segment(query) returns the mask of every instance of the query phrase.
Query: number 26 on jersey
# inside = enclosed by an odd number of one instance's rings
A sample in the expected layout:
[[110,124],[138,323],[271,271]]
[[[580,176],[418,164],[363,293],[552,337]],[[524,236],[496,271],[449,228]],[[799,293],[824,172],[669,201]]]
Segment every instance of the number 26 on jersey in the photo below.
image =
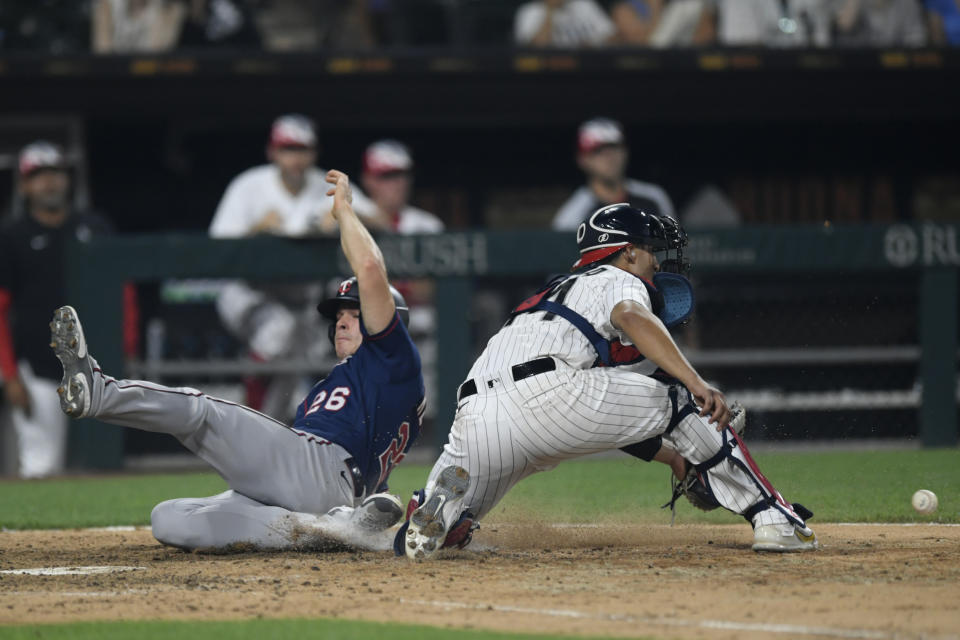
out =
[[335,412],[341,410],[346,404],[347,399],[351,392],[349,387],[340,386],[335,388],[328,394],[326,390],[321,390],[316,396],[310,406],[304,415],[308,416],[322,409]]

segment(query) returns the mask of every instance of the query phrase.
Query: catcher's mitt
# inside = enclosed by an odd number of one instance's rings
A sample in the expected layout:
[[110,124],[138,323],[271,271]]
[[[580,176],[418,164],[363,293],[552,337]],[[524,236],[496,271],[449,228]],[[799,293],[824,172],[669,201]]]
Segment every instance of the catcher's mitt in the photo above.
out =
[[[684,496],[695,507],[704,511],[710,511],[721,506],[700,478],[694,467],[689,462],[685,465],[687,470],[683,479],[677,479],[675,475],[671,474],[671,498],[662,508],[671,507],[671,526],[675,519],[675,505],[678,498]],[[737,435],[742,437],[746,426],[746,410],[739,402],[734,402],[730,407],[733,414],[729,426]]]

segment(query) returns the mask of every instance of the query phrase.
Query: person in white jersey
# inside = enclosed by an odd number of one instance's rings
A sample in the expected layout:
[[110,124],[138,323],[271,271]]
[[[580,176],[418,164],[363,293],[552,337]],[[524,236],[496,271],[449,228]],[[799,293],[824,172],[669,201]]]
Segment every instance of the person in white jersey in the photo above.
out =
[[[209,229],[211,238],[239,238],[267,234],[289,237],[302,237],[327,234],[336,230],[331,214],[333,199],[328,196],[324,170],[315,166],[318,153],[318,140],[313,122],[302,114],[286,114],[273,121],[266,153],[270,163],[248,169],[232,180],[222,197]],[[313,304],[323,293],[321,283],[280,285],[276,283],[233,281],[225,286],[217,297],[217,310],[225,327],[248,347],[254,361],[270,361],[306,352],[310,359],[318,362],[328,355],[328,345],[314,317]],[[292,375],[270,379],[255,377],[246,379],[246,405],[281,419],[288,419],[300,394],[293,388],[301,381]],[[363,221],[372,220],[377,208],[360,190],[354,190],[353,208]]]
[[[665,325],[690,315],[693,290],[683,275],[661,272],[657,253],[678,248],[685,236],[676,221],[649,214],[624,203],[601,207],[579,226],[577,237],[580,255],[570,275],[557,278],[514,309],[503,328],[491,338],[458,391],[458,406],[448,441],[428,477],[425,492],[415,496],[412,513],[395,538],[395,552],[417,560],[433,556],[440,548],[467,544],[476,525],[516,483],[533,473],[552,469],[562,461],[607,450],[624,449],[640,457],[666,462],[682,477],[690,464],[710,501],[745,517],[754,529],[754,551],[798,551],[818,548],[817,538],[804,521],[813,515],[800,505],[788,503],[763,476],[738,434],[729,425],[732,415],[723,392],[706,382],[680,352]],[[637,364],[650,360],[664,375],[638,373]],[[664,265],[679,270],[684,261],[678,251],[677,259],[665,260]],[[686,309],[676,310],[677,301],[686,299]]]
[[659,185],[630,178],[626,174],[629,152],[621,123],[608,118],[594,118],[579,125],[577,137],[577,164],[586,176],[586,184],[577,189],[558,210],[552,222],[552,228],[559,231],[574,230],[591,214],[601,207],[610,204],[625,202],[647,213],[675,218],[674,207],[669,195]]
[[376,214],[367,219],[368,226],[405,235],[412,234],[439,233],[444,231],[444,223],[435,215],[410,204],[413,182],[414,161],[409,148],[401,142],[391,139],[382,139],[371,144],[364,150],[361,183],[376,207]]

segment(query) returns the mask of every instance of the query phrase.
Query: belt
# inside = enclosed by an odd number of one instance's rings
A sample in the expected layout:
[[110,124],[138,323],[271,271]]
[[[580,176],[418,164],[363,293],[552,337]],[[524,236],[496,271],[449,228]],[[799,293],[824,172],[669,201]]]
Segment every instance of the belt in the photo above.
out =
[[[554,359],[550,357],[543,357],[520,364],[514,365],[511,368],[512,379],[517,382],[529,377],[550,371],[556,370],[556,363]],[[464,382],[460,387],[458,393],[458,402],[465,398],[476,394],[478,390],[475,379],[471,379]],[[492,389],[494,383],[493,380],[489,380],[486,385]]]
[[362,497],[365,491],[365,483],[359,466],[352,457],[344,460],[343,462],[351,474],[354,487],[354,493],[356,498]]

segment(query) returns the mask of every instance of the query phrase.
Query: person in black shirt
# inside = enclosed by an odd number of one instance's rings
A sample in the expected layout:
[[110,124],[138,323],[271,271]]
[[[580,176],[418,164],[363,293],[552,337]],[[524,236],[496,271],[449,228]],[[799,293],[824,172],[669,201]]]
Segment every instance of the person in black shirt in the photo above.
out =
[[62,149],[48,142],[38,141],[24,147],[19,156],[20,192],[26,202],[26,214],[0,227],[0,362],[5,400],[18,440],[19,473],[23,477],[34,478],[57,474],[64,469],[68,421],[60,411],[57,391],[62,367],[49,349],[47,322],[53,310],[65,302],[64,249],[72,237],[84,243],[96,235],[113,233],[110,223],[94,213],[73,211],[70,203],[71,177]]

